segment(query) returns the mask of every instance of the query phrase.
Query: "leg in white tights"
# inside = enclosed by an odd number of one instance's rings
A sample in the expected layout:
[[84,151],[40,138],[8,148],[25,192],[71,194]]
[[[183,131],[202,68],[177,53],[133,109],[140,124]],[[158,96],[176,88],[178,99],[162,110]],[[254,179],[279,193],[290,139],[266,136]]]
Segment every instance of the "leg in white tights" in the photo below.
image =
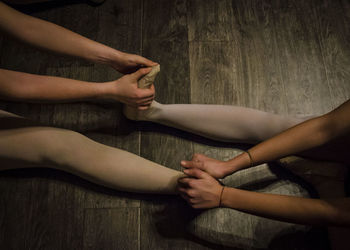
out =
[[299,123],[311,118],[311,117],[306,118],[287,116],[283,116],[265,112],[249,108],[225,105],[211,105],[189,104],[176,104],[164,105],[154,101],[150,109],[144,111],[140,111],[127,107],[124,108],[124,113],[129,119],[150,121],[177,128],[215,140],[230,142],[251,143],[257,143],[267,139]]
[[[23,167],[50,167],[73,173],[91,181],[102,185],[120,190],[145,193],[165,193],[170,194],[174,193],[178,178],[183,175],[181,172],[170,169],[140,157],[134,154],[98,143],[78,133],[69,130],[47,127],[21,127],[23,128],[3,129],[0,130],[0,170]],[[3,120],[7,118],[16,119],[22,119],[6,112],[0,112],[0,118]]]
[[[97,143],[75,132],[61,129],[44,127],[30,127],[26,128],[6,129],[0,130],[0,159],[2,163],[0,169],[28,166],[49,166],[75,174],[92,181],[103,185],[121,190],[141,192],[173,193],[175,189],[177,178],[182,175],[181,172],[166,168],[133,154]],[[188,131],[217,140],[226,141],[255,143],[266,139],[304,120],[292,117],[284,117],[252,109],[240,107],[217,105],[186,105],[182,104],[164,105],[154,102],[149,110],[143,112],[131,113],[136,111],[132,110],[125,112],[129,118],[156,122]],[[0,116],[16,118],[17,117],[3,111]]]

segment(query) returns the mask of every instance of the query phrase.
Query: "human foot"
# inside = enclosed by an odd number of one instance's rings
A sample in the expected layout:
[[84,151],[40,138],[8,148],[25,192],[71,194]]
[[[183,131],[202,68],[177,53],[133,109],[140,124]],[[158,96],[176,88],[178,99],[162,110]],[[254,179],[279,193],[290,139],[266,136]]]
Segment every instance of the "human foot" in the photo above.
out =
[[161,110],[162,104],[159,103],[155,101],[153,101],[149,108],[146,110],[140,110],[136,108],[126,105],[124,105],[123,110],[124,115],[129,119],[131,120],[140,121],[152,121],[158,118]]
[[146,88],[150,88],[150,87],[153,83],[157,75],[160,71],[160,65],[158,64],[159,65],[152,66],[152,70],[146,75],[139,79],[138,83],[138,87],[143,89]]

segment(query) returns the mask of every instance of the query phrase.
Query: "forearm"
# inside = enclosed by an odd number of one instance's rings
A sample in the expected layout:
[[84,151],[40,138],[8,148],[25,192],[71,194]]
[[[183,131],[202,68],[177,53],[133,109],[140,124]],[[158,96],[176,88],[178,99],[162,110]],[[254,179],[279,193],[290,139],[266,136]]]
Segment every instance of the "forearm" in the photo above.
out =
[[18,39],[37,47],[55,52],[61,54],[77,57],[100,63],[108,64],[120,55],[120,52],[114,49],[84,37],[55,24],[23,14],[11,8],[0,2],[0,28]]
[[94,83],[75,80],[57,77],[37,75],[30,74],[0,69],[0,98],[4,99],[34,102],[57,102],[91,100],[96,100],[103,99],[108,91],[109,83]]
[[323,145],[336,138],[349,132],[350,128],[350,118],[349,114],[350,110],[350,101],[347,101],[331,112],[325,115],[308,120],[293,127],[249,149],[252,160],[246,152],[227,162],[228,173],[231,173],[240,169],[281,158],[290,155],[302,152]]
[[303,224],[316,225],[350,226],[350,212],[349,214],[350,203],[349,199],[340,199],[328,200],[312,199],[288,196],[259,193],[231,188],[225,187],[222,197],[222,206],[231,208],[261,216],[284,221]]
[[327,116],[322,116],[304,122],[281,133],[249,149],[249,152],[252,158],[251,160],[248,153],[244,153],[227,162],[228,171],[232,172],[255,165],[279,159],[283,157],[301,152],[308,149],[323,145],[331,139],[327,131],[329,126]]

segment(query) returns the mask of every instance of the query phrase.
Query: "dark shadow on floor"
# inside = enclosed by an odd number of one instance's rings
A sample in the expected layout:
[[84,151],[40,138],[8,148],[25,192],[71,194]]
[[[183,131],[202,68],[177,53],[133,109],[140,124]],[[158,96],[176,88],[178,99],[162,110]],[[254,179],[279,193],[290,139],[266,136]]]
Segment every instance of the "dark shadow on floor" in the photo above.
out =
[[56,8],[63,7],[68,5],[81,4],[85,3],[89,5],[94,7],[103,4],[103,2],[99,3],[96,3],[92,1],[86,0],[55,0],[51,1],[44,1],[39,3],[21,4],[12,4],[9,2],[5,2],[5,3],[19,11],[28,14],[33,14],[39,12],[41,12]]

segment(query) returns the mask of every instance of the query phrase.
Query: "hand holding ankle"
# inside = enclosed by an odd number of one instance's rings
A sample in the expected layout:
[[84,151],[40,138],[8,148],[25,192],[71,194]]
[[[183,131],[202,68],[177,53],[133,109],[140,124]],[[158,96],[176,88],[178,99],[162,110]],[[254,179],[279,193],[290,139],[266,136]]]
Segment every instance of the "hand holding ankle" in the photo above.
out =
[[106,99],[110,99],[121,102],[135,108],[142,110],[147,109],[151,104],[154,98],[155,90],[153,85],[148,89],[142,89],[138,88],[138,84],[137,81],[143,76],[150,72],[151,68],[142,68],[132,74],[126,75],[115,81],[105,83],[104,93],[103,97]]
[[115,51],[109,60],[109,65],[116,70],[121,73],[125,74],[129,74],[134,72],[143,67],[150,67],[155,66],[158,64],[157,63],[138,55],[125,53],[120,51]]
[[213,177],[218,179],[223,178],[233,172],[227,163],[228,162],[218,160],[211,158],[208,157],[202,154],[194,154],[191,161],[181,161],[181,165],[185,168],[198,168],[204,171]]

